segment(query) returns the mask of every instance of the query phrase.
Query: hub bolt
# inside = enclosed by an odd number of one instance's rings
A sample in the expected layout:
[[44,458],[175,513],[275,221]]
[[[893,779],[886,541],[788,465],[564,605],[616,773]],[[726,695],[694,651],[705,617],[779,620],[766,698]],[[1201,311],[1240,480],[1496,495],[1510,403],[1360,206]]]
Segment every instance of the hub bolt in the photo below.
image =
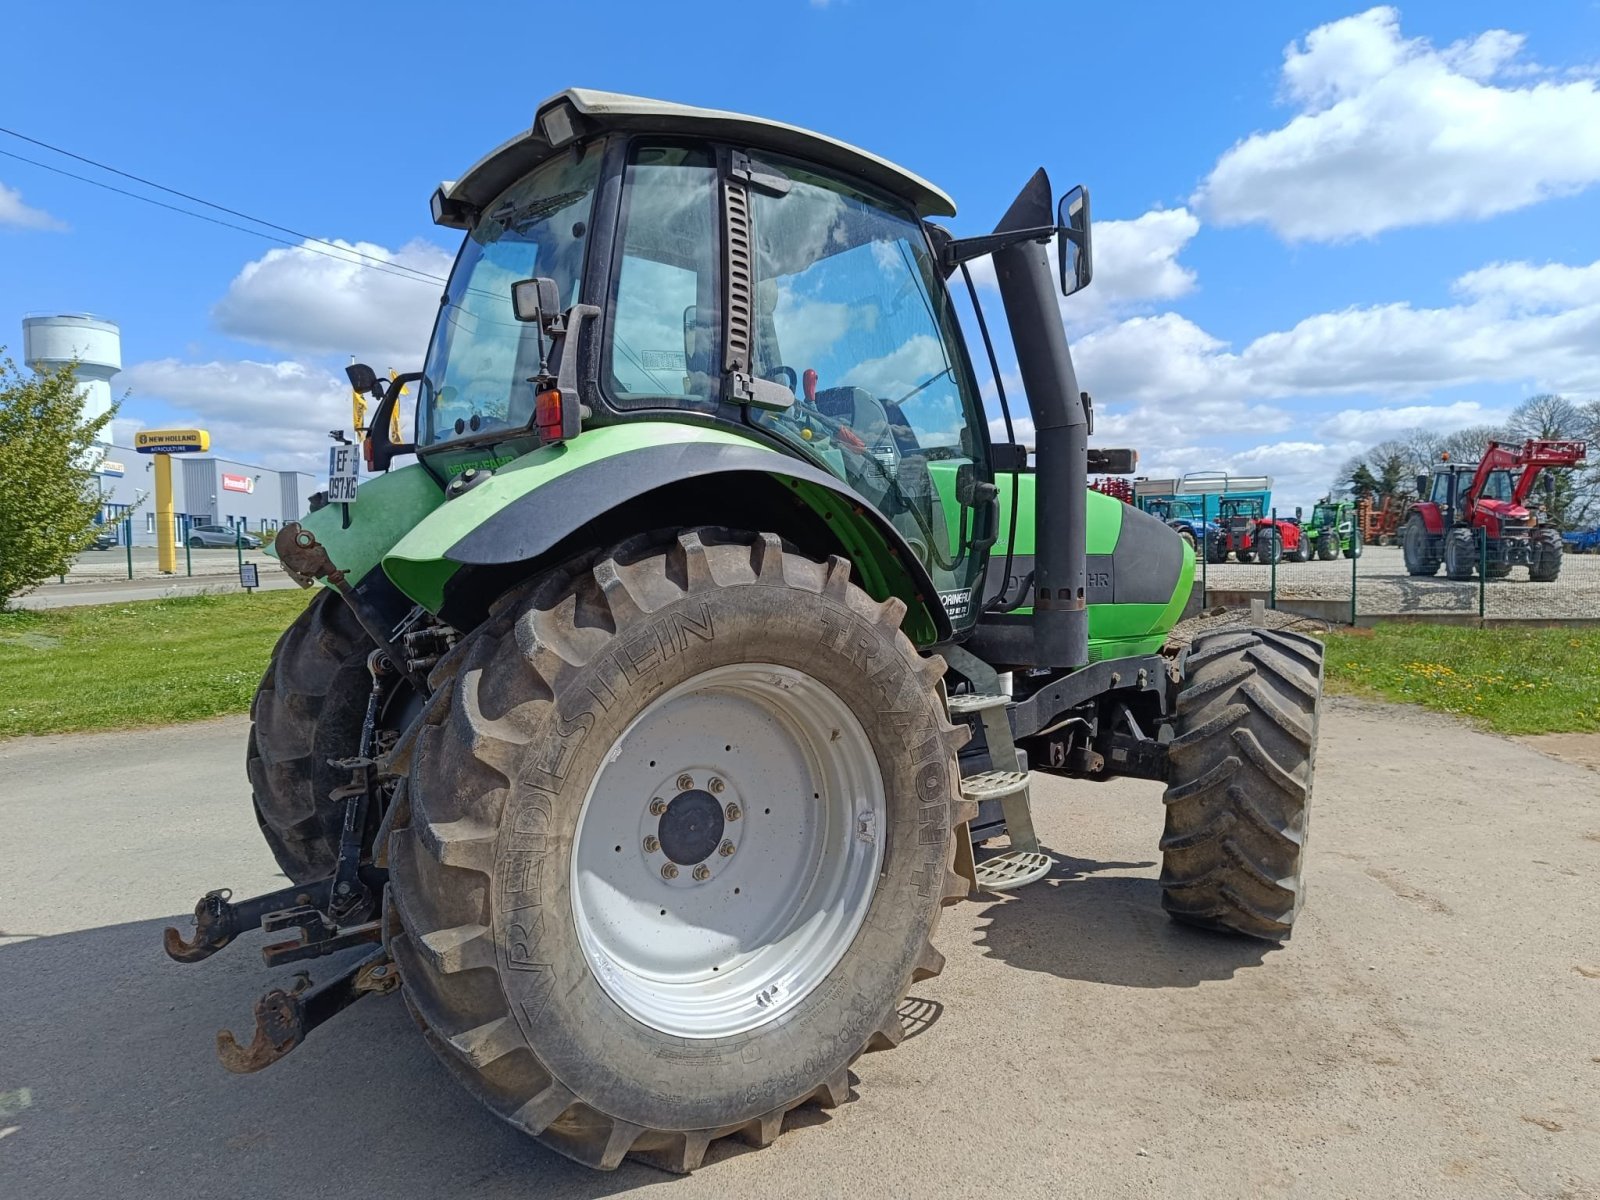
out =
[[720,794],[724,789],[724,784],[723,780],[717,777],[712,777],[709,782],[708,786],[711,793],[716,794]]
[[739,805],[734,802],[729,802],[725,807],[725,815],[727,820],[732,821],[738,820],[742,815],[742,811]]
[[651,815],[660,816],[666,811],[667,805],[665,801],[660,798],[654,798],[649,802],[648,810]]
[[722,857],[727,857],[732,855],[735,851],[735,846],[731,840],[724,840],[720,846],[718,852]]
[[643,845],[644,851],[651,854],[656,853],[660,847],[659,839],[653,835],[648,835],[644,838]]
[[661,875],[664,879],[671,880],[676,878],[679,872],[677,866],[669,862],[661,868]]
[[677,786],[680,791],[687,791],[693,788],[694,784],[692,776],[686,774],[682,774],[676,779]]
[[696,866],[693,870],[692,875],[695,880],[700,881],[704,881],[708,879],[711,873],[709,867],[702,863]]

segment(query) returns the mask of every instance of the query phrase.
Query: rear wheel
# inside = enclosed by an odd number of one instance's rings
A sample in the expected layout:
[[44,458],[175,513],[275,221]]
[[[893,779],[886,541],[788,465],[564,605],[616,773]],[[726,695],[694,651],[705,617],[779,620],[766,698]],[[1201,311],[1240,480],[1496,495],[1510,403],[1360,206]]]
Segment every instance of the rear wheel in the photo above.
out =
[[1198,636],[1184,655],[1169,760],[1161,881],[1164,907],[1177,921],[1269,939],[1287,938],[1303,901],[1304,852],[1312,790],[1322,679],[1323,646],[1309,636],[1279,631],[1229,628]]
[[1180,537],[1192,550],[1196,547],[1195,537],[1192,531],[1186,527],[1174,526]]
[[960,798],[954,750],[965,737],[946,721],[939,660],[922,660],[900,630],[903,604],[873,601],[853,585],[844,559],[819,562],[785,548],[777,537],[698,530],[665,543],[636,539],[509,594],[436,671],[429,713],[396,755],[408,778],[390,846],[390,929],[407,999],[434,1048],[470,1090],[505,1120],[573,1159],[609,1170],[630,1153],[677,1172],[695,1168],[712,1140],[735,1134],[758,1146],[774,1140],[788,1111],[811,1100],[832,1107],[848,1097],[847,1067],[865,1050],[892,1048],[903,1036],[897,1008],[910,982],[939,973],[943,960],[930,942],[942,901],[966,894],[953,870],[952,824],[973,814]]
[[1564,546],[1558,530],[1540,527],[1533,530],[1530,536],[1532,553],[1529,570],[1529,580],[1536,582],[1554,582],[1560,575]]
[[192,548],[203,548],[205,544],[203,540],[197,536],[193,536],[188,539],[187,545]]
[[1339,552],[1339,540],[1336,530],[1331,527],[1325,527],[1318,534],[1316,546],[1316,553],[1319,560],[1327,561],[1335,559]]
[[371,685],[366,658],[375,647],[340,596],[323,589],[280,637],[251,706],[252,725],[247,744],[247,767],[257,819],[274,856],[286,875],[296,883],[324,878],[335,869],[343,812],[327,802],[330,791],[349,782],[351,772],[330,767],[328,760],[356,755]]
[[1430,538],[1423,519],[1420,515],[1413,515],[1406,520],[1401,533],[1403,556],[1407,572],[1413,576],[1433,576],[1438,572],[1440,560],[1431,550]]
[[1215,564],[1225,563],[1228,557],[1229,549],[1227,540],[1219,535],[1211,535],[1207,541],[1207,558],[1210,563]]

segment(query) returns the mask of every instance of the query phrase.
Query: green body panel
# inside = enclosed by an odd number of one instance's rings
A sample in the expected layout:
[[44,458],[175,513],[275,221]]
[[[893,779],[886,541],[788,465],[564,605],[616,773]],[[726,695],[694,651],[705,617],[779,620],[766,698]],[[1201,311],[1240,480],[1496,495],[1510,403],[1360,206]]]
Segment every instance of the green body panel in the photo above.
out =
[[[1195,563],[1193,549],[1184,544],[1181,570],[1169,599],[1160,604],[1090,603],[1088,610],[1091,661],[1158,652],[1171,628],[1178,622],[1192,591]],[[1018,501],[1014,555],[1033,556],[1036,546],[1035,475],[1025,474],[996,476],[999,498],[998,540],[990,554],[993,562],[1005,556],[1014,490]],[[1086,553],[1091,556],[1115,553],[1129,506],[1118,499],[1090,489],[1087,496]],[[946,515],[959,513],[955,500],[956,464],[933,463],[929,465]],[[950,529],[952,541],[959,531]]]
[[[442,488],[422,466],[413,464],[371,477],[361,485],[358,503],[347,505],[333,504],[301,517],[299,524],[316,536],[337,568],[345,572],[352,586],[367,576],[396,544],[444,503]],[[344,511],[349,508],[349,527],[345,528]],[[275,555],[270,543],[265,552]]]
[[[558,477],[616,455],[636,450],[693,443],[730,445],[770,452],[776,461],[786,456],[762,443],[730,430],[667,420],[647,420],[593,428],[567,443],[542,447],[497,467],[490,478],[421,517],[382,554],[383,569],[401,591],[429,611],[437,612],[443,603],[446,585],[463,565],[446,557],[449,549],[490,517]],[[921,594],[914,580],[898,565],[874,523],[826,488],[800,480],[786,479],[799,498],[827,521],[860,574],[863,586],[876,600],[898,595],[907,604],[906,633],[922,645],[935,639],[935,628],[925,606],[938,600]],[[730,497],[729,521],[737,524],[737,497]],[[451,456],[452,476],[473,463],[457,461]],[[485,466],[495,461],[488,450],[483,456]]]

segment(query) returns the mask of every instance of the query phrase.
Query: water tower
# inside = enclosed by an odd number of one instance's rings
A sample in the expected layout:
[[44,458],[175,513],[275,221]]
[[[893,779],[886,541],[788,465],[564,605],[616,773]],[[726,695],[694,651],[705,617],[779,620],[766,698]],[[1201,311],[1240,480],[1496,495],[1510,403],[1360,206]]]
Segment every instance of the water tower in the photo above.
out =
[[[23,360],[32,368],[42,371],[56,368],[76,360],[83,413],[87,420],[102,416],[110,409],[112,401],[110,381],[121,369],[120,330],[114,322],[87,314],[29,315],[23,320]],[[109,426],[102,430],[97,440],[102,443],[109,442],[111,434]]]

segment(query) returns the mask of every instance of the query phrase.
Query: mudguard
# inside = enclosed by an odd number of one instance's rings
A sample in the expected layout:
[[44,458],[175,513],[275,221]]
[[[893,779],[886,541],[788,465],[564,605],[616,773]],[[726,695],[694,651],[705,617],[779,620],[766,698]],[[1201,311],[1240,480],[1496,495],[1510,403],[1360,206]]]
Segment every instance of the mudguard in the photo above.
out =
[[[952,631],[933,580],[899,532],[862,497],[834,475],[732,431],[686,423],[651,420],[588,429],[570,442],[543,447],[482,476],[431,511],[382,555],[383,570],[401,591],[430,612],[445,608],[452,583],[468,567],[504,567],[537,559],[616,506],[667,486],[698,477],[762,473],[778,481],[825,519],[869,594],[880,600],[896,595],[907,604],[906,633],[921,645],[947,639]],[[736,481],[730,478],[728,522],[739,522]]]
[[[444,501],[444,494],[438,482],[421,465],[411,464],[367,479],[360,487],[358,503],[329,505],[300,517],[299,524],[312,532],[354,586],[366,579],[395,545]],[[270,541],[264,552],[275,557]]]

